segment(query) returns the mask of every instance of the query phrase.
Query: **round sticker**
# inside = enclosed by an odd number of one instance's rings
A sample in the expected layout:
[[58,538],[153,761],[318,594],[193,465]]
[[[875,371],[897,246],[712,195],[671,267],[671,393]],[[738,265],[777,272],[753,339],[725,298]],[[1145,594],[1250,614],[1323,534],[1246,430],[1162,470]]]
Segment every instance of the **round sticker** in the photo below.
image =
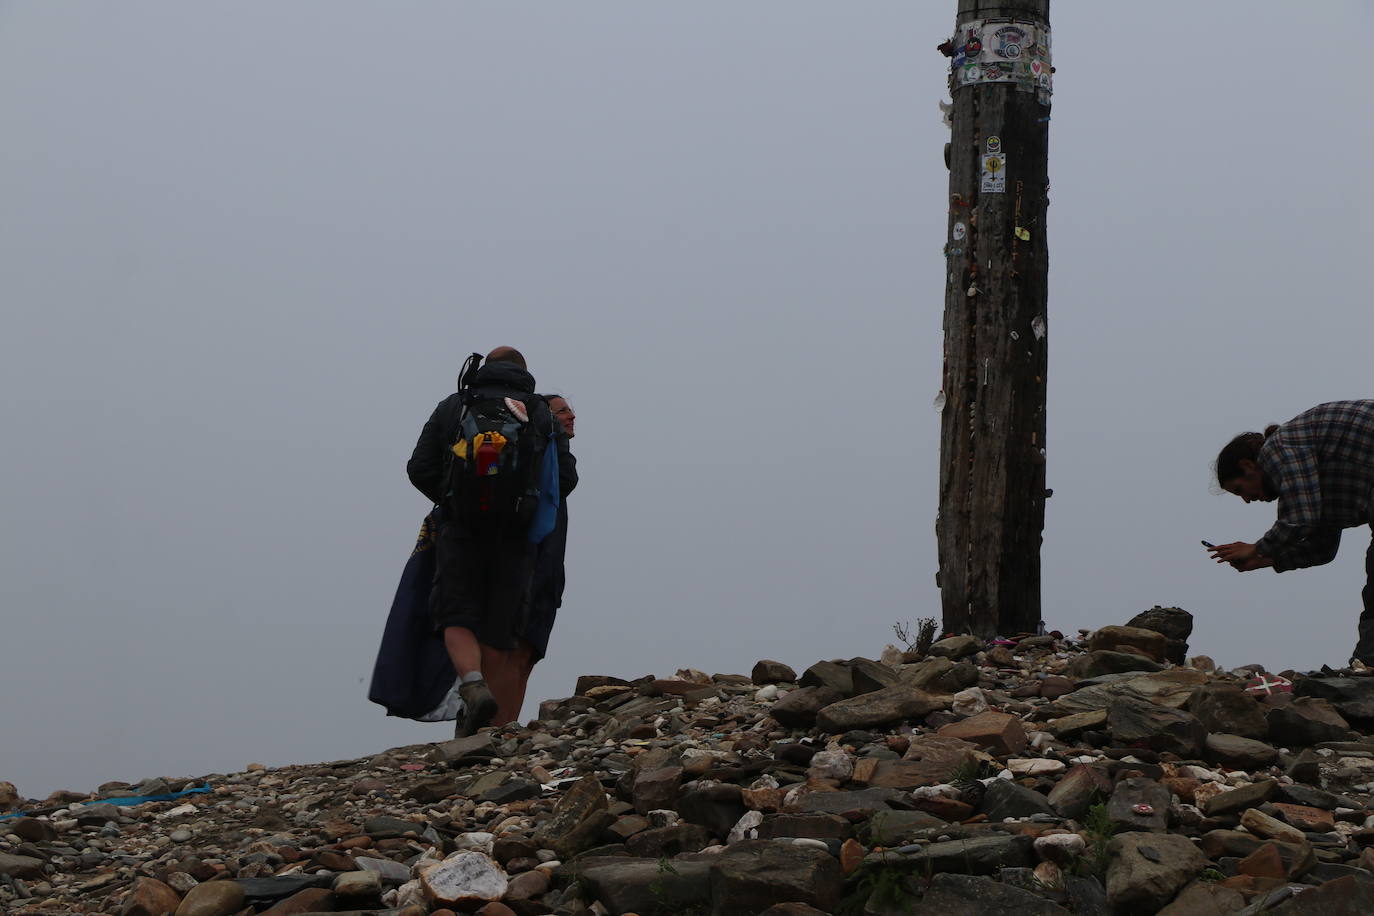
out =
[[966,237],[967,229],[965,223],[961,222],[956,222],[953,227],[952,232],[952,237],[954,241],[961,241]]
[[986,153],[999,153],[1001,150],[1001,144],[1000,137],[996,136],[989,136],[986,141]]

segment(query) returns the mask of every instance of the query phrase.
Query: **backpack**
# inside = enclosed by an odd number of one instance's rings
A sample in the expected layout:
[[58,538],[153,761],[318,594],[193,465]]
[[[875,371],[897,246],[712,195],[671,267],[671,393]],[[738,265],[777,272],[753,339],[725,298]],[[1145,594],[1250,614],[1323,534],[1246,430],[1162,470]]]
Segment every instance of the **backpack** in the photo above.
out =
[[[491,389],[464,388],[456,440],[451,447],[447,514],[461,523],[490,532],[527,535],[529,540],[537,544],[547,534],[539,508],[549,501],[548,472],[551,461],[557,481],[557,457],[552,414],[542,396]],[[557,490],[555,481],[552,495],[556,510]],[[532,527],[538,514],[542,523]]]

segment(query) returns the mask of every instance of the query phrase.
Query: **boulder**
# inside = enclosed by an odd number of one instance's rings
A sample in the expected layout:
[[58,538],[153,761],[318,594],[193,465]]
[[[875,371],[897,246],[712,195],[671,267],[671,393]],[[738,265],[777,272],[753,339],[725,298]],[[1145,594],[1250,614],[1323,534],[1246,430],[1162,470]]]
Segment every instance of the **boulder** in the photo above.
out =
[[1113,838],[1109,846],[1110,862],[1107,874],[1107,895],[1109,903],[1118,913],[1155,914],[1172,901],[1179,891],[1199,874],[1208,863],[1206,858],[1189,838],[1177,834],[1127,833]]
[[834,912],[842,896],[844,880],[838,861],[825,850],[766,840],[743,840],[711,859],[709,880],[712,900],[716,902],[716,912],[755,913],[781,902],[800,902],[827,912]]
[[1091,651],[1103,650],[1124,651],[1133,651],[1147,656],[1157,662],[1165,662],[1168,639],[1162,634],[1154,631],[1136,627],[1114,626],[1106,626],[1097,630],[1089,637],[1087,648]]
[[826,732],[838,733],[856,729],[872,728],[925,717],[930,713],[947,705],[946,700],[904,684],[897,684],[833,703],[821,709],[816,718],[816,726]]

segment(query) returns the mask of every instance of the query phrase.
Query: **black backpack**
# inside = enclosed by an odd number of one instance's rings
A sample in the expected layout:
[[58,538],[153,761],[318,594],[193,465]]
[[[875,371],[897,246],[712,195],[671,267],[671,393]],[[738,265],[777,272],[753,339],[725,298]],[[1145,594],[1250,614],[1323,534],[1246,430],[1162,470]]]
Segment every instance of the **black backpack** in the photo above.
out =
[[553,418],[545,400],[538,395],[508,389],[473,387],[470,380],[473,369],[465,368],[461,381],[462,404],[456,438],[451,447],[447,512],[451,518],[488,531],[494,528],[509,534],[526,533],[538,507],[546,449],[552,447]]

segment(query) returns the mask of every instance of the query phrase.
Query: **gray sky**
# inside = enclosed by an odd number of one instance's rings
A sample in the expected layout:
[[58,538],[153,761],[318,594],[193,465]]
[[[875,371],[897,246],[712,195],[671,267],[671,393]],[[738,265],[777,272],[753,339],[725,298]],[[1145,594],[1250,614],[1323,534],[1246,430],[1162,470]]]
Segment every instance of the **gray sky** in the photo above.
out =
[[[0,773],[29,797],[98,783],[349,757],[450,732],[385,717],[364,695],[383,621],[425,504],[402,470],[419,429],[468,352],[508,343],[524,349],[542,388],[566,390],[580,417],[565,604],[527,702],[568,694],[578,673],[746,672],[762,656],[803,667],[821,658],[878,655],[895,621],[940,615],[934,581],[945,209],[945,60],[933,48],[954,29],[954,2],[451,3],[0,3],[0,379],[3,383]],[[1305,572],[1236,574],[1209,564],[1197,540],[1254,540],[1273,515],[1209,488],[1210,462],[1226,439],[1329,399],[1374,396],[1370,381],[1368,81],[1358,40],[1370,21],[1363,3],[1159,2],[1132,16],[1124,5],[1054,0],[1055,93],[1051,131],[1048,504],[1043,561],[1046,622],[1063,630],[1121,622],[1153,603],[1186,607],[1198,618],[1192,647],[1225,663],[1309,667],[1345,659],[1353,642],[1368,530],[1352,530],[1333,565]],[[874,437],[860,454],[847,444],[854,429]]]

